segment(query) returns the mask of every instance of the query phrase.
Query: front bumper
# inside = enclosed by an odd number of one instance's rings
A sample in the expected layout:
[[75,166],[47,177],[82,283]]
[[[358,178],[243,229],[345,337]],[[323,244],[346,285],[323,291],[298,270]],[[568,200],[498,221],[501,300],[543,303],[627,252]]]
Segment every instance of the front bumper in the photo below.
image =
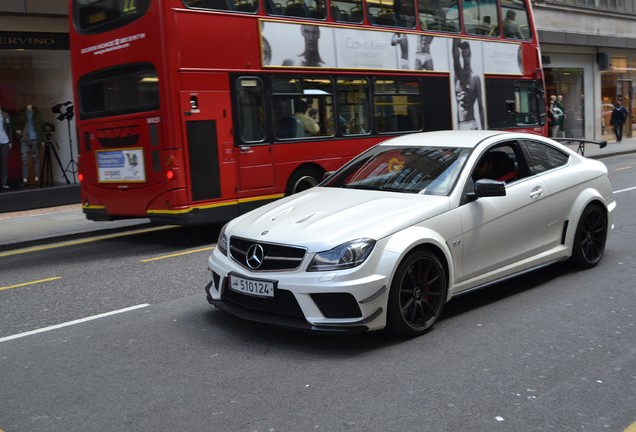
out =
[[[252,273],[216,250],[210,255],[209,263],[212,279],[205,289],[208,302],[220,309],[247,320],[306,331],[345,334],[356,334],[384,328],[386,324],[386,308],[388,297],[389,277],[392,273],[392,266],[384,255],[392,253],[376,249],[361,266],[349,270],[329,272],[306,272],[302,270],[283,272]],[[261,279],[265,276],[278,282],[274,299],[250,296],[228,289],[228,277],[230,273],[238,274],[242,277]],[[306,257],[301,269],[305,269],[310,257]]]

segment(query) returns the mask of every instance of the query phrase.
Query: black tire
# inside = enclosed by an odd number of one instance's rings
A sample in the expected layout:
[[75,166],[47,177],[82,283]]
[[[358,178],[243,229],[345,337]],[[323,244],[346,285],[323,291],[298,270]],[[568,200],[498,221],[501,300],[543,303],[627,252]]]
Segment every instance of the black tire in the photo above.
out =
[[388,329],[395,334],[406,337],[414,337],[425,333],[431,328],[438,318],[446,301],[448,287],[447,282],[447,275],[441,262],[435,254],[427,250],[418,250],[408,255],[400,264],[391,285],[388,303],[387,318]]
[[600,261],[604,253],[608,230],[608,225],[606,213],[598,204],[592,204],[585,208],[581,216],[575,235],[571,260],[573,264],[580,268],[586,269],[596,266]]
[[311,188],[317,185],[322,179],[324,173],[320,168],[314,167],[305,167],[299,169],[291,175],[287,184],[286,191],[286,195],[291,195]]

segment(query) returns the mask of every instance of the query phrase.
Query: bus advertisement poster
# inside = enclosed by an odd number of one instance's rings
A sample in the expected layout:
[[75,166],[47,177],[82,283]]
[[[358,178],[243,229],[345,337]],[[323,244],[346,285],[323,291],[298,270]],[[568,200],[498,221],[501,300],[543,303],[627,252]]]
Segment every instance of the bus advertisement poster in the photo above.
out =
[[144,166],[143,149],[137,147],[136,149],[114,150],[101,150],[96,152],[98,172],[98,181],[101,183],[114,182],[146,182]]

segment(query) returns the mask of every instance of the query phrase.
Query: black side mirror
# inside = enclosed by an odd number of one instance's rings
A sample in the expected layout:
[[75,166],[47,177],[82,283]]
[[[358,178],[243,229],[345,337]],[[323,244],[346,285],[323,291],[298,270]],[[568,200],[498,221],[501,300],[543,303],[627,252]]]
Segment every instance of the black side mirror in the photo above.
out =
[[477,198],[481,197],[485,197],[506,196],[505,182],[487,179],[480,179],[475,182],[475,195]]

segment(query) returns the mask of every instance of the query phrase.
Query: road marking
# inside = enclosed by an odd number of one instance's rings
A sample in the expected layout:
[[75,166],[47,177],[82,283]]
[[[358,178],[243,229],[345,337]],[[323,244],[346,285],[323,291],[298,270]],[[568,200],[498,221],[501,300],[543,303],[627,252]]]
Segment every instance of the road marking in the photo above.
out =
[[175,228],[177,226],[169,225],[161,226],[135,230],[86,238],[61,242],[38,246],[30,247],[2,252],[0,252],[0,257],[3,257],[28,253],[41,251],[58,248],[83,244],[121,237],[158,231],[162,230]]
[[209,246],[211,247],[207,247],[193,250],[176,253],[170,254],[142,260],[139,262],[146,263],[164,259],[176,257],[205,251],[209,251],[213,249],[213,246]]
[[636,432],[636,421],[626,428],[624,432]]
[[114,315],[123,313],[150,306],[149,304],[141,304],[139,305],[104,313],[67,322],[22,333],[6,337],[0,338],[0,343],[11,340],[20,338],[45,332],[90,321]]
[[632,169],[632,167],[630,166],[625,166],[627,167],[616,168],[615,171],[619,171]]
[[634,190],[636,189],[636,187],[629,187],[631,188],[621,189],[623,190],[619,190],[612,192],[615,194],[629,191]]
[[0,291],[1,291],[22,287],[37,284],[52,281],[61,279],[63,277],[51,277],[49,278],[21,283],[13,285],[7,286],[0,286]]

